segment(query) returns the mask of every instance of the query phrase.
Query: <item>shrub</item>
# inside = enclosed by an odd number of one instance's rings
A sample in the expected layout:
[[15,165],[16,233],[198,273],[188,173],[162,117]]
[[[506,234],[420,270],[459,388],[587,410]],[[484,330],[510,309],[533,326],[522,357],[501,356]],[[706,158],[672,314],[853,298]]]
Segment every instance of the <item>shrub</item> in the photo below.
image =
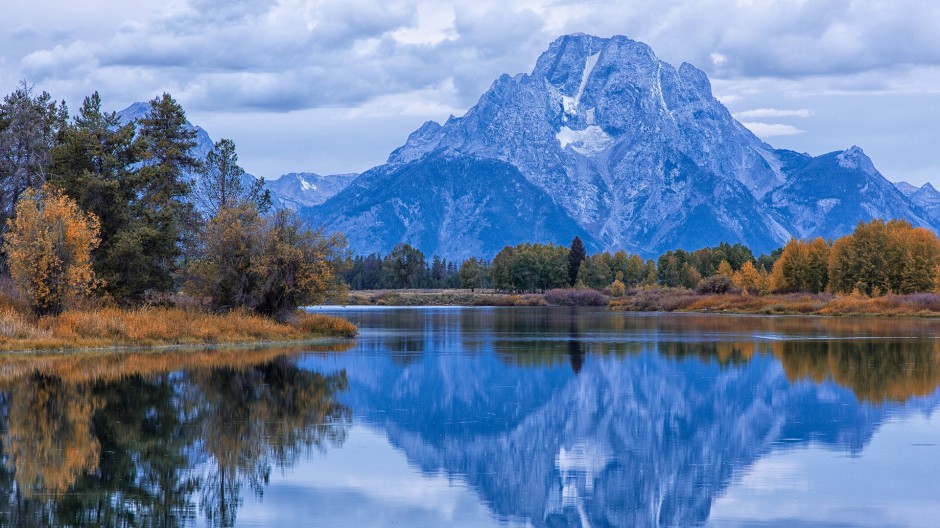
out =
[[725,275],[713,275],[713,276],[703,279],[696,285],[696,292],[703,295],[708,294],[715,294],[736,293],[734,284],[731,278]]
[[620,297],[624,296],[626,292],[626,288],[624,284],[620,279],[616,279],[609,287],[610,295],[614,297]]
[[295,213],[280,211],[269,217],[262,217],[252,205],[244,204],[240,207],[224,209],[208,223],[203,236],[204,258],[193,265],[189,289],[195,295],[208,298],[213,309],[220,312],[244,308],[281,320],[290,317],[299,305],[319,303],[326,298],[340,296],[346,292],[340,278],[345,261],[345,240],[339,235],[328,236],[304,228]]
[[351,338],[356,336],[358,332],[357,327],[348,320],[337,317],[320,314],[305,313],[298,317],[297,326],[307,332],[316,334],[317,333],[335,337]]
[[651,288],[632,290],[625,297],[613,300],[610,304],[610,308],[627,311],[666,312],[687,309],[703,297],[693,291],[682,288]]
[[609,301],[607,297],[598,291],[591,289],[553,289],[545,293],[544,297],[546,302],[553,305],[566,306],[606,306]]

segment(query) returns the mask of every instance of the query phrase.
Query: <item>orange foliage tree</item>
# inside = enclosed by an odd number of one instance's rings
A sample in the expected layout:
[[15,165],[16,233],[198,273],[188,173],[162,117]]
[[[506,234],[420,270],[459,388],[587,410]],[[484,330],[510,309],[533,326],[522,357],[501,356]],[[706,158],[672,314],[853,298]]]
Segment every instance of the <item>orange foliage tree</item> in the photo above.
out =
[[261,216],[252,204],[243,204],[234,208],[224,208],[208,222],[202,237],[203,257],[192,266],[188,289],[191,293],[206,298],[213,309],[219,311],[247,308],[264,315],[285,319],[300,305],[317,303],[330,296],[341,295],[346,291],[340,277],[346,262],[346,240],[340,235],[329,235],[305,229],[296,215],[283,210],[269,216]]
[[741,288],[743,294],[756,293],[760,291],[761,276],[751,261],[746,261],[739,271],[735,272],[733,276],[733,281],[736,286]]
[[874,220],[868,223],[860,222],[853,233],[836,241],[831,248],[829,262],[830,290],[844,294],[854,291],[868,295],[876,295],[890,292],[903,294],[932,290],[936,267],[940,261],[940,242],[932,232],[922,228],[914,228],[905,220],[893,220],[886,223],[880,220]]
[[771,275],[771,287],[774,291],[789,292],[805,292],[818,293],[824,291],[828,282],[829,246],[821,237],[808,242],[795,239],[791,239],[784,248],[780,257],[774,265]]
[[50,186],[44,186],[40,191],[26,190],[16,205],[14,218],[7,221],[8,232],[5,237],[3,248],[11,276],[37,315],[58,314],[71,302],[90,293],[95,284],[90,252],[99,244],[99,222],[95,216],[83,213],[74,201]]

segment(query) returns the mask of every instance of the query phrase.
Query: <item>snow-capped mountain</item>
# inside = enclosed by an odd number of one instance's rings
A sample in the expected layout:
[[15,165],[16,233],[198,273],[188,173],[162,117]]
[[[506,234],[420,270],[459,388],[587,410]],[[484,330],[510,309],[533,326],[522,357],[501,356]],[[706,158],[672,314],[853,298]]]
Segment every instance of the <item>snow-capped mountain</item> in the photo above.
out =
[[[596,249],[621,249],[652,257],[673,248],[692,249],[725,241],[745,243],[758,253],[775,249],[792,237],[836,237],[849,233],[859,220],[902,217],[917,225],[932,226],[925,211],[888,182],[858,147],[817,157],[772,148],[735,120],[713,95],[706,74],[686,63],[677,68],[658,59],[648,46],[621,36],[606,38],[580,34],[559,37],[539,58],[531,74],[502,75],[463,117],[452,117],[443,124],[428,122],[412,134],[404,145],[390,154],[387,164],[365,172],[352,186],[321,205],[303,210],[310,222],[345,232],[355,252],[386,251],[399,242],[411,242],[426,253],[461,259],[489,247],[488,257],[504,245],[523,241],[570,243],[571,223],[586,232],[585,244]],[[437,170],[442,158],[462,160],[460,178],[475,179],[473,194],[456,194],[454,174]],[[487,209],[496,201],[533,200],[547,216],[526,217],[519,208]],[[542,230],[484,229],[505,224],[544,226]],[[495,162],[511,166],[515,171],[487,169]],[[442,202],[423,199],[443,189]],[[522,191],[516,173],[534,189]],[[414,185],[415,175],[421,175],[422,185]]]
[[272,193],[277,195],[285,206],[295,209],[305,206],[319,205],[346,187],[358,174],[354,173],[331,175],[320,175],[315,173],[304,172],[284,174],[275,180],[266,181],[266,186]]

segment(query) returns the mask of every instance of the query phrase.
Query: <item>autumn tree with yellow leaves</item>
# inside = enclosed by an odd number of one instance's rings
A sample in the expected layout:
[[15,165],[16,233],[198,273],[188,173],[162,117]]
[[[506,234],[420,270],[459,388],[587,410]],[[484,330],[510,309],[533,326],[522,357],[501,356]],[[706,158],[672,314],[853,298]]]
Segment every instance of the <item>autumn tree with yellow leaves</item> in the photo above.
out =
[[758,293],[761,289],[761,275],[751,261],[746,261],[739,271],[735,272],[732,279],[735,285],[741,289],[743,293]]
[[10,274],[36,315],[59,314],[72,302],[91,293],[95,285],[95,277],[92,267],[91,252],[99,243],[99,221],[94,215],[84,213],[74,201],[48,185],[37,191],[27,189],[15,206],[15,217],[7,221],[8,231],[4,238],[3,248]]
[[817,238],[809,242],[805,242],[794,238],[790,240],[784,248],[780,257],[774,265],[771,274],[771,290],[781,292],[803,292],[818,293],[825,290],[828,282],[829,252],[829,245],[821,238]]
[[853,291],[867,295],[877,295],[891,292],[902,294],[929,291],[933,288],[935,271],[940,260],[940,243],[935,234],[923,228],[914,228],[905,220],[893,220],[889,222],[874,220],[868,223],[860,222],[853,233],[836,241],[831,248],[829,262],[830,290],[837,293],[849,293]]
[[243,308],[282,320],[290,316],[299,305],[321,303],[326,297],[344,292],[341,276],[346,260],[346,241],[341,235],[327,235],[306,229],[294,213],[282,210],[267,216],[260,215],[252,203],[244,203],[237,207],[221,209],[208,223],[201,236],[204,257],[193,264],[187,290],[205,299],[215,312]]

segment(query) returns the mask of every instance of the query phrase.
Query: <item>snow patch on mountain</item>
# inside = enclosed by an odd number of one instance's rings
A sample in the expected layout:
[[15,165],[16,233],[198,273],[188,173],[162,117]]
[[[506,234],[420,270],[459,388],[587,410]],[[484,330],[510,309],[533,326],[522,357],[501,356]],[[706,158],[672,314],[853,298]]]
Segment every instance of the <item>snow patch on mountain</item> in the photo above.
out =
[[595,67],[600,56],[600,51],[586,58],[580,84],[574,98],[565,97],[564,99],[566,112],[573,115],[577,113],[577,109],[584,92],[588,79]]
[[598,126],[591,125],[582,130],[573,130],[564,125],[556,135],[561,147],[564,148],[570,145],[573,150],[584,155],[588,155],[601,152],[609,147],[615,140],[607,134]]

